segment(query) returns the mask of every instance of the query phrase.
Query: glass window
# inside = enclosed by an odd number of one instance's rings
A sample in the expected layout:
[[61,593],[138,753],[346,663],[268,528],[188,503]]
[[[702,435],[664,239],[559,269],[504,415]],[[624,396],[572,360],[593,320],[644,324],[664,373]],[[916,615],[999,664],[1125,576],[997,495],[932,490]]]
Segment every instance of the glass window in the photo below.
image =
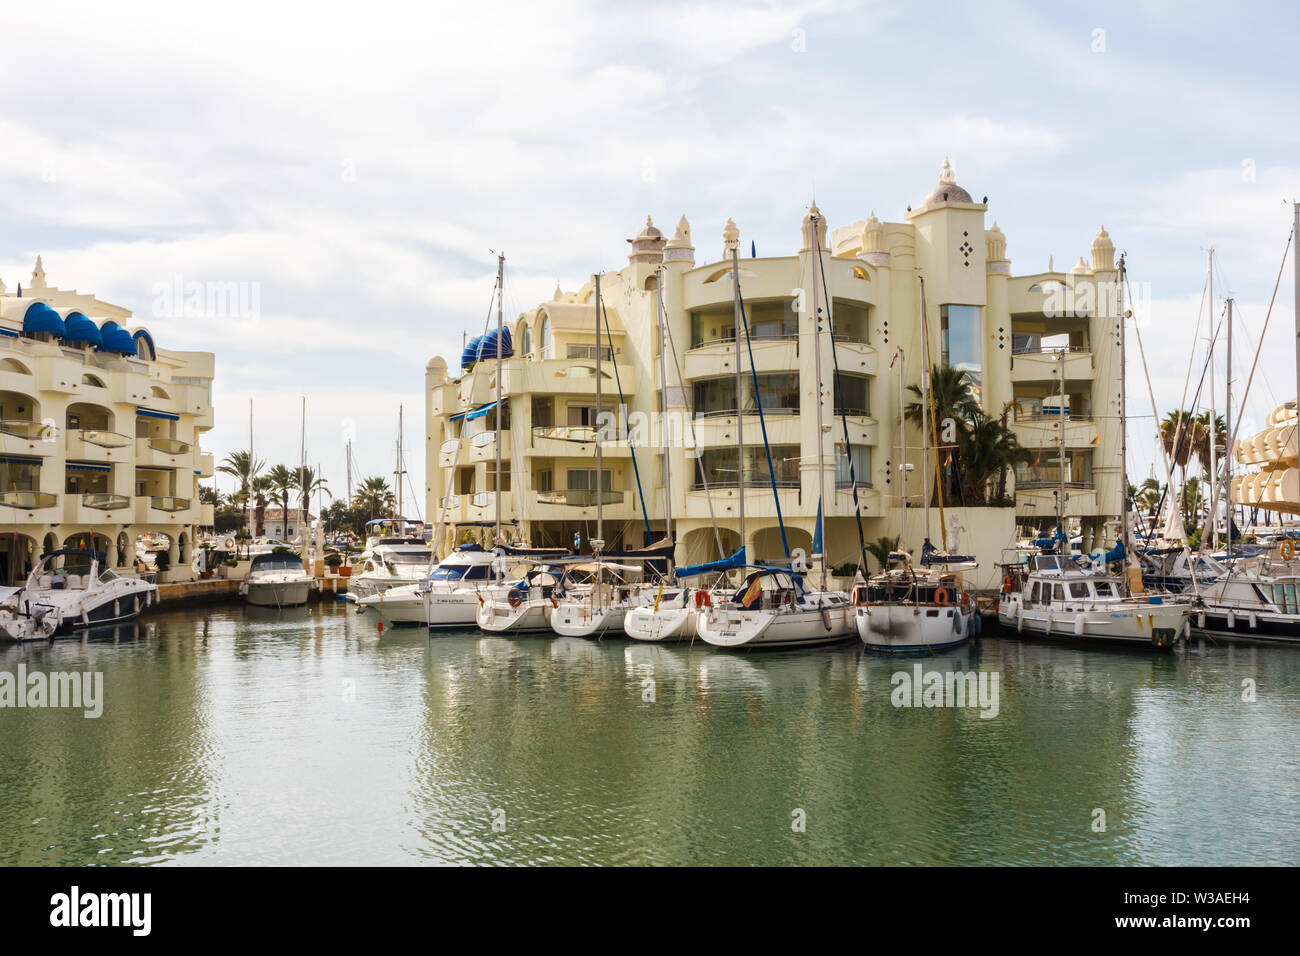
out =
[[865,377],[843,374],[834,376],[835,414],[840,414],[865,416],[870,414],[869,387],[869,380]]
[[1072,582],[1069,586],[1071,598],[1082,599],[1089,597],[1089,585],[1085,582]]
[[543,359],[550,359],[554,357],[553,354],[551,336],[551,329],[549,317],[545,317],[542,322],[540,337],[540,349]]
[[1097,596],[1102,597],[1114,597],[1111,584],[1105,581],[1099,581],[1095,583],[1095,588]]
[[1059,584],[1055,584],[1053,587],[1053,602],[1063,602],[1065,598],[1063,586]]
[[980,397],[982,378],[982,339],[980,307],[965,305],[942,305],[941,310],[941,352],[944,365],[967,371],[973,384],[976,397]]
[[[837,443],[836,448],[836,464],[835,480],[837,488],[850,488],[855,481],[858,487],[871,487],[871,446],[857,445],[850,446],[850,454],[845,456],[843,443]],[[852,480],[850,476],[850,464],[852,468]]]

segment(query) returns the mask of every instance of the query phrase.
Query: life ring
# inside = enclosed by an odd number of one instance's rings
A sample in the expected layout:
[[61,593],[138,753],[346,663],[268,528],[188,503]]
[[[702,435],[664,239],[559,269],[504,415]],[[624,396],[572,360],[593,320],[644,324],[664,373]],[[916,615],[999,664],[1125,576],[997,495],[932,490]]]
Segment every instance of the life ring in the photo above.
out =
[[224,541],[225,550],[230,551],[234,551],[236,544],[234,537],[229,537]]
[[935,592],[935,602],[941,606],[947,606],[950,602],[948,591],[946,588],[937,588]]
[[971,596],[969,592],[962,592],[960,596],[960,602],[963,607],[969,607],[971,603]]
[[695,594],[695,601],[697,608],[707,607],[711,606],[711,598],[708,591],[703,589],[698,589]]
[[858,585],[853,588],[851,602],[854,606],[861,606],[866,604],[867,589],[865,585]]
[[522,604],[523,598],[522,594],[517,590],[511,590],[508,594],[508,603],[513,608],[517,608]]
[[1295,543],[1291,540],[1286,538],[1281,545],[1281,556],[1283,560],[1289,561],[1295,556]]
[[1010,575],[1004,576],[1002,592],[1005,594],[1009,594],[1012,589],[1012,580]]

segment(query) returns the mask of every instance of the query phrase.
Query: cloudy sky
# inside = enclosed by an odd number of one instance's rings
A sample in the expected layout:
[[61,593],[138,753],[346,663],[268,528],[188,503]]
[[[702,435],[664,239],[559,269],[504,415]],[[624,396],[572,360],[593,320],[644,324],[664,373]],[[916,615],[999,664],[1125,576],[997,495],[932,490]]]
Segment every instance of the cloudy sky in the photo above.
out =
[[[341,494],[344,436],[351,434],[362,473],[392,473],[399,404],[406,403],[410,479],[423,489],[422,369],[431,355],[458,356],[463,330],[483,327],[499,248],[507,253],[507,308],[512,314],[625,260],[626,242],[650,213],[665,230],[686,212],[701,253],[711,255],[729,215],[763,255],[793,252],[803,211],[814,194],[833,227],[875,213],[895,221],[933,186],[944,155],[1006,233],[1014,272],[1070,267],[1103,222],[1152,301],[1144,326],[1161,411],[1180,398],[1205,278],[1205,249],[1217,248],[1216,296],[1235,295],[1240,313],[1238,356],[1257,343],[1300,189],[1295,52],[1300,16],[1289,4],[1089,3],[1048,11],[1018,3],[923,5],[846,0],[753,3],[395,5],[376,3],[265,4],[30,4],[6,9],[0,120],[0,183],[6,198],[0,276],[12,291],[42,253],[50,284],[89,292],[132,309],[163,347],[217,352],[217,426],[205,443],[218,457],[247,443],[248,400],[255,401],[259,455],[296,463],[301,396],[308,396],[307,453]],[[1249,410],[1256,418],[1295,392],[1289,262]],[[162,293],[189,283],[242,283],[257,314],[172,314]],[[1150,419],[1132,421],[1136,471],[1151,465]],[[1149,415],[1151,405],[1133,378],[1131,412]],[[1249,354],[1234,373],[1244,383]]]

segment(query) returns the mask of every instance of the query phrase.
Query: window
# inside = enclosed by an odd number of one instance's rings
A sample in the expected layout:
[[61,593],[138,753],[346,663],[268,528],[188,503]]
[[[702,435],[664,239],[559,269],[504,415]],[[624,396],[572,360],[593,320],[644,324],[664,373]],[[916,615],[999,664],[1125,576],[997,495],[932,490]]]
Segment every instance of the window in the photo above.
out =
[[549,317],[544,317],[542,321],[540,339],[540,349],[542,359],[550,359],[554,357],[553,354],[551,336],[551,329]]
[[835,298],[831,317],[834,327],[835,340],[866,343],[869,339],[869,311],[866,305]]
[[843,374],[834,376],[835,413],[853,416],[866,416],[870,414],[869,381],[866,377]]
[[980,397],[982,378],[982,339],[980,307],[964,305],[942,305],[940,318],[941,322],[940,343],[943,365],[967,371],[974,387],[976,398]]
[[1053,602],[1063,602],[1065,598],[1063,586],[1060,584],[1055,584],[1053,587]]
[[[735,447],[706,449],[701,458],[702,469],[710,487],[735,487],[737,483],[736,451]],[[772,469],[778,487],[799,488],[800,447],[796,445],[777,445],[771,447]],[[744,483],[746,487],[767,487],[773,478],[768,467],[767,456],[763,448],[746,447]],[[694,490],[702,490],[704,486],[696,470]]]
[[[851,488],[855,482],[857,487],[871,487],[871,447],[863,445],[850,445],[850,455],[845,455],[843,443],[837,443],[835,449],[836,453],[835,466],[835,483],[837,488]],[[852,478],[850,474],[850,464],[852,468]]]
[[1083,582],[1072,582],[1069,586],[1071,597],[1077,599],[1084,599],[1089,597],[1089,587],[1087,583]]
[[526,322],[521,322],[519,328],[519,336],[522,354],[526,357],[530,356],[532,350],[531,343],[531,332]]

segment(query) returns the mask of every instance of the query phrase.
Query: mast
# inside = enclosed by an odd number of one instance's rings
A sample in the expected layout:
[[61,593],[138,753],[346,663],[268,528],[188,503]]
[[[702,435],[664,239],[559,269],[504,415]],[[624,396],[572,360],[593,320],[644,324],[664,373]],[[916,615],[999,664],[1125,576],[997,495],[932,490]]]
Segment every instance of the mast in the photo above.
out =
[[1063,549],[1061,553],[1068,556],[1070,554],[1069,537],[1065,530],[1064,519],[1064,510],[1066,499],[1065,460],[1065,415],[1066,387],[1065,382],[1067,350],[1063,347],[1058,354],[1060,378],[1060,387],[1058,407],[1058,483],[1057,508],[1058,532],[1062,538]]
[[[898,389],[898,424],[899,446],[899,466],[901,486],[901,504],[900,531],[897,548],[906,553],[905,535],[907,512],[907,473],[908,469],[905,424],[905,393],[904,380],[905,358],[904,351],[900,346],[896,352],[895,361],[899,362]],[[881,570],[887,570],[887,566]]]
[[742,340],[742,323],[739,281],[738,250],[738,239],[728,240],[731,244],[734,299],[734,350],[736,381],[737,482],[738,512],[738,522],[740,541],[740,549],[744,563],[748,564],[748,550],[746,541],[745,512],[744,461],[742,374],[739,348]]
[[[1129,503],[1127,471],[1127,447],[1126,322],[1124,307],[1125,265],[1124,255],[1122,253],[1119,260],[1118,290],[1119,336],[1120,391],[1119,399],[1121,470],[1121,533],[1120,542],[1123,549],[1122,567],[1127,569],[1129,565],[1130,542],[1129,537]],[[1128,576],[1126,571],[1122,586],[1128,591]],[[1065,425],[1062,421],[1062,432]]]
[[403,411],[403,406],[399,403],[399,433],[396,445],[396,466],[395,475],[397,506],[397,517],[403,517],[403,484],[402,451]]
[[[656,307],[659,326],[660,379],[661,405],[661,441],[663,448],[663,478],[665,501],[665,534],[669,539],[673,539],[671,468],[669,437],[666,362],[667,357],[666,324],[666,317],[663,305],[662,288],[664,277],[664,270],[661,264],[656,269]],[[670,558],[669,571],[672,562]]]
[[351,438],[346,442],[345,451],[347,500],[349,508],[351,507],[352,497],[352,462],[351,458],[352,448]]
[[924,278],[920,277],[920,295],[923,361],[922,376],[922,477],[925,541],[929,543],[931,536],[930,513],[930,501],[931,491],[929,475],[930,380],[928,337],[928,324],[925,299]]
[[[821,323],[817,267],[820,259],[819,216],[809,215],[813,233],[813,288],[812,292],[814,325],[813,334],[816,386],[817,457],[818,485],[817,539],[821,542],[821,587],[824,591],[827,586],[827,550],[825,534],[824,457],[823,394]],[[851,458],[851,450],[846,443],[845,454]]]
[[[305,423],[306,399],[305,394],[302,399],[300,442],[300,460],[299,479],[300,485],[306,485],[305,446]],[[308,547],[309,539],[305,525],[307,520],[306,513],[300,513],[299,520],[299,527],[304,543],[304,548]],[[309,488],[302,487],[303,494],[300,498],[300,508],[304,497],[309,502]],[[286,529],[289,517],[287,513],[283,516]]]
[[1217,527],[1218,505],[1217,493],[1219,476],[1217,464],[1216,397],[1214,355],[1214,344],[1217,337],[1213,319],[1213,260],[1214,248],[1210,247],[1207,254],[1208,305],[1210,320],[1210,333],[1208,363],[1209,393],[1208,428],[1209,433],[1210,467],[1209,519],[1211,534],[1212,550],[1218,551],[1218,531]]
[[249,400],[249,446],[248,479],[246,502],[246,522],[249,532],[248,539],[250,543],[257,529],[253,525],[253,482],[255,475],[255,466],[253,432],[253,398]]
[[501,496],[502,474],[501,451],[502,390],[502,363],[503,298],[504,254],[499,253],[498,258],[497,297],[497,328],[495,352],[496,356],[496,379],[495,430],[495,481],[494,492],[495,514],[494,544],[501,545]]
[[597,510],[597,537],[592,541],[593,553],[598,555],[604,548],[603,527],[603,455],[601,437],[602,403],[602,353],[600,329],[601,303],[600,278],[599,273],[594,275],[595,307],[596,377],[596,410],[595,415],[596,473],[595,477]]
[[[1233,321],[1233,299],[1229,297],[1225,299],[1227,328],[1226,339],[1225,386],[1225,435],[1230,443],[1232,434],[1232,341]],[[1231,498],[1232,452],[1231,447],[1225,447],[1225,453],[1223,486],[1227,502],[1227,520],[1228,552],[1232,551],[1233,507]],[[1217,440],[1217,434],[1211,440]]]
[[1294,219],[1292,236],[1293,248],[1294,311],[1296,327],[1296,377],[1298,412],[1300,412],[1300,201],[1293,202]]

